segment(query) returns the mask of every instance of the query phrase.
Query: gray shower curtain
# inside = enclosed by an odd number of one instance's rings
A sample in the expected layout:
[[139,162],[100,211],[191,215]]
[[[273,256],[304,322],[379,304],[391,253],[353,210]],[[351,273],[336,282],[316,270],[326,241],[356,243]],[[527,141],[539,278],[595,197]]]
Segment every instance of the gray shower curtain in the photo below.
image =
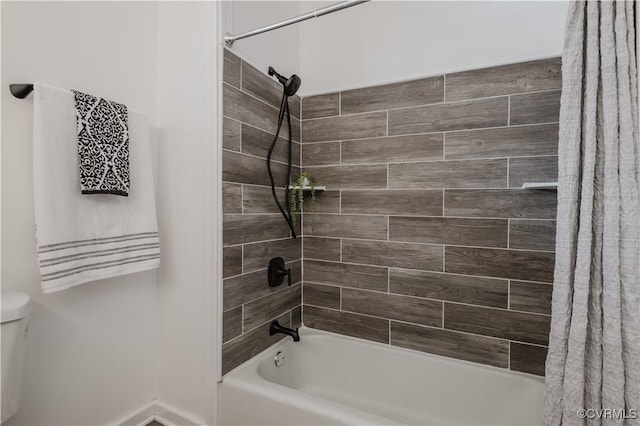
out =
[[550,338],[546,369],[545,425],[601,424],[640,424],[640,150],[638,140],[637,81],[635,47],[634,2],[589,1],[570,3],[563,55],[563,82],[560,119],[558,203],[555,271]]

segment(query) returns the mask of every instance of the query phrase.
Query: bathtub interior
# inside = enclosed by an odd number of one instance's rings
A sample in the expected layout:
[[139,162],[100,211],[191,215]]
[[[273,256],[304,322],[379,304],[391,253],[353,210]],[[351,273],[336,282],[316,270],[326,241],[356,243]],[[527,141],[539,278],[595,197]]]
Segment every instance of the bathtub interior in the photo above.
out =
[[[301,342],[297,343],[288,340],[264,352],[255,363],[257,374],[266,381],[324,399],[407,424],[519,424],[541,424],[544,393],[543,379],[537,377],[443,357],[303,328]],[[279,350],[286,357],[280,367],[275,366],[274,357]]]

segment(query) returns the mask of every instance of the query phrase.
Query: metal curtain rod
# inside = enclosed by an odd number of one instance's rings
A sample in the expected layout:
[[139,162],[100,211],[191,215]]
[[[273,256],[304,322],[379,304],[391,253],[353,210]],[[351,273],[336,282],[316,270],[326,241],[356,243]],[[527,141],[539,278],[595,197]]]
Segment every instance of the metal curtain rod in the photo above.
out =
[[232,35],[227,32],[224,36],[224,40],[227,47],[232,47],[235,41],[256,35],[290,25],[309,19],[318,17],[338,11],[370,1],[368,0],[349,0],[322,8],[273,24],[237,35]]

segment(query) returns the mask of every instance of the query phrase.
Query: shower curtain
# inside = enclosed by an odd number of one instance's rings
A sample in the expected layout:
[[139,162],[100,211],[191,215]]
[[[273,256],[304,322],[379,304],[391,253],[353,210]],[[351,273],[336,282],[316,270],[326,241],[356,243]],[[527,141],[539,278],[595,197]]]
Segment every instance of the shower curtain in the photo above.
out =
[[563,55],[563,83],[560,118],[558,202],[555,270],[550,338],[546,369],[545,425],[601,424],[640,425],[640,230],[639,180],[640,176],[640,149],[638,143],[637,84],[635,46],[634,2],[588,1],[570,3]]

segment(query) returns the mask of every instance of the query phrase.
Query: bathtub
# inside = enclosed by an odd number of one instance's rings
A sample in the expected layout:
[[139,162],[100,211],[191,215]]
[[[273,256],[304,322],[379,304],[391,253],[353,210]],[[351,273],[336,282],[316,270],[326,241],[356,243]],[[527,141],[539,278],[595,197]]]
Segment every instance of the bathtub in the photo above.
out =
[[[388,425],[395,424],[424,425],[542,425],[544,390],[544,379],[529,375],[366,341],[306,328],[300,328],[301,342],[295,343],[288,337],[226,375],[221,386],[221,424],[226,425]],[[274,361],[278,352],[285,356],[282,365],[277,367]]]

